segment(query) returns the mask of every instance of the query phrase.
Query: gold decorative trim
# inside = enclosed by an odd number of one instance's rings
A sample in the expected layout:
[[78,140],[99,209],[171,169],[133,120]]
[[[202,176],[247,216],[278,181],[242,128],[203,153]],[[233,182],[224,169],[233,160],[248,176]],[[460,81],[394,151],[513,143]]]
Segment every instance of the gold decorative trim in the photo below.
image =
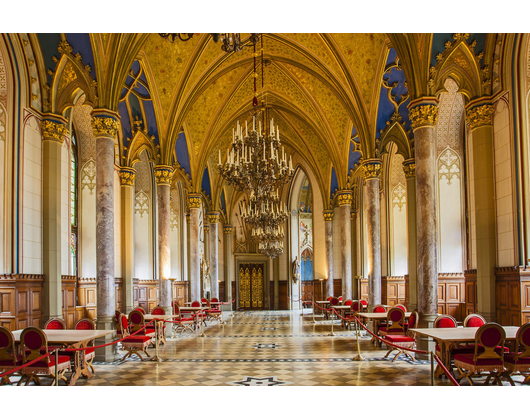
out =
[[188,213],[184,216],[186,216],[186,220],[189,225],[190,222],[190,217],[191,217],[190,213]]
[[471,109],[467,110],[466,115],[466,120],[469,125],[471,130],[473,130],[479,127],[487,125],[492,125],[493,121],[494,107],[493,105],[484,105],[482,106],[478,106]]
[[352,192],[348,190],[344,190],[346,191],[339,191],[337,195],[337,202],[340,206],[344,206],[348,205],[351,206],[352,198]]
[[412,159],[404,161],[402,163],[405,176],[405,178],[409,179],[410,178],[415,177],[415,159]]
[[323,211],[324,220],[327,222],[331,222],[333,221],[334,213],[332,210],[325,210],[327,211]]
[[369,179],[379,178],[381,173],[382,167],[381,161],[379,160],[366,160],[365,162],[364,160],[362,167],[361,167],[364,179],[366,180]]
[[230,225],[227,225],[223,226],[223,232],[226,234],[231,234],[232,232],[232,226]]
[[200,208],[201,204],[201,196],[199,195],[189,195],[188,198],[188,207],[191,209],[198,208],[196,209]]
[[110,137],[114,138],[117,136],[117,132],[119,128],[119,122],[113,118],[107,117],[101,117],[97,116],[92,118],[92,126],[95,137]]
[[210,230],[210,229],[209,225],[204,225],[203,230],[204,228],[204,234],[209,234]]
[[351,221],[354,222],[356,221],[356,212],[351,212],[350,217]]
[[154,174],[157,185],[170,185],[172,180],[173,174],[174,172],[172,167],[166,166],[156,166],[154,169]]
[[41,123],[42,136],[43,140],[53,140],[58,142],[62,144],[65,136],[68,136],[68,129],[62,124],[58,122],[50,120],[42,120]]
[[414,130],[421,127],[428,126],[435,126],[438,118],[438,106],[434,105],[420,105],[413,108],[409,110],[409,116],[411,121],[411,125]]
[[208,213],[208,217],[209,221],[210,224],[217,223],[219,222],[220,214],[216,212],[212,212],[214,213]]
[[132,168],[125,167],[120,169],[119,174],[120,181],[120,185],[133,186],[134,186],[135,180],[136,171]]

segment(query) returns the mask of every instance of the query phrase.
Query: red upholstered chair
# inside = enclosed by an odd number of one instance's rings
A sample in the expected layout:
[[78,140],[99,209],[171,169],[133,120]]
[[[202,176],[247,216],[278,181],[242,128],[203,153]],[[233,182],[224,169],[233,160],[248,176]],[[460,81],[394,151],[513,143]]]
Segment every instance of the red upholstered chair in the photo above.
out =
[[368,303],[365,299],[361,299],[360,301],[362,306],[361,309],[362,312],[365,312],[367,308],[368,304]]
[[211,299],[211,302],[219,302],[219,299],[215,297]]
[[389,310],[387,314],[387,326],[379,328],[378,332],[381,337],[385,337],[387,335],[404,335],[405,333],[404,323],[405,315],[404,311],[400,308],[394,307]]
[[[160,346],[160,343],[164,344],[166,343],[165,334],[166,327],[164,322],[161,330],[157,338],[159,344]],[[165,315],[166,311],[160,306],[155,306],[151,312],[152,315]],[[155,328],[154,323],[152,324],[147,326],[146,328],[146,332],[149,333],[154,333],[156,332]]]
[[173,324],[174,326],[174,331],[182,333],[187,330],[190,330],[190,332],[193,332],[196,326],[195,318],[188,313],[184,314],[180,312],[180,308],[178,305],[174,305],[176,318],[173,320],[177,321]]
[[514,373],[518,372],[525,377],[524,384],[530,384],[530,322],[520,327],[517,332],[516,339],[516,352],[506,353],[504,355],[504,365],[507,370],[506,375],[511,384],[514,385],[513,381],[510,376]]
[[376,305],[373,309],[373,312],[376,313],[386,313],[387,311],[387,310],[384,306],[380,305]]
[[469,314],[465,319],[463,323],[464,328],[465,327],[480,327],[485,324],[486,324],[486,322],[485,318],[478,314]]
[[[192,315],[198,322],[202,322],[204,325],[205,326],[207,325],[206,322],[208,316],[206,312],[196,312]],[[200,302],[198,301],[193,301],[191,305],[193,307],[200,307],[202,306]]]
[[[16,354],[14,342],[14,337],[11,331],[4,327],[0,326],[0,373],[8,371],[22,364],[22,356]],[[7,385],[11,384],[9,377],[12,375],[9,375],[1,378],[0,385]]]
[[[145,326],[145,321],[143,313],[137,310],[133,310],[129,315],[128,319],[129,329],[130,333],[133,333],[141,329]],[[152,332],[147,331],[144,329],[141,334],[146,335],[150,337],[154,337],[155,335],[154,329]]]
[[44,328],[46,330],[62,330],[66,329],[66,325],[64,321],[62,319],[58,318],[51,318],[45,323]]
[[433,324],[433,328],[456,328],[457,326],[457,322],[455,318],[449,315],[439,315],[435,320]]
[[[33,380],[36,384],[40,385],[40,376],[53,378],[52,385],[54,385],[60,378],[66,382],[67,380],[63,373],[70,369],[70,356],[62,355],[57,356],[58,371],[57,378],[55,375],[55,355],[48,355],[42,359],[18,371],[23,375],[19,381],[18,385],[26,384],[27,385]],[[45,349],[45,354],[49,352],[46,336],[41,329],[34,327],[27,327],[22,332],[20,336],[20,340],[22,348],[23,359],[22,363],[25,364],[42,356],[41,349]]]
[[[209,301],[207,305],[211,308],[207,311],[208,317],[208,319],[213,320],[218,320],[221,324],[222,320],[222,312],[220,309],[219,305],[216,305],[212,306]],[[213,301],[213,299],[212,298],[212,303]],[[216,298],[214,298],[214,299],[218,299]]]
[[339,299],[335,297],[333,297],[329,300],[330,302],[330,306],[335,306],[339,305]]
[[401,304],[397,304],[392,307],[397,307],[402,309],[405,312],[407,312],[407,310],[405,306]]
[[[143,359],[139,351],[143,351],[148,357],[150,357],[147,352],[147,348],[151,341],[151,337],[146,335],[141,335],[141,332],[136,334],[137,335],[130,336],[128,331],[129,331],[127,318],[124,314],[120,318],[120,328],[123,333],[125,338],[123,339],[122,344],[123,347],[127,352],[121,361],[123,361],[128,357],[132,356],[132,354],[137,354],[143,362]],[[142,318],[143,320],[143,313]]]
[[[401,346],[406,348],[413,349],[415,345],[415,333],[408,333],[406,334],[387,334],[384,338],[391,343]],[[384,358],[388,357],[392,351],[397,350],[398,352],[393,359],[392,362],[394,362],[400,354],[404,354],[411,358],[414,361],[416,361],[414,354],[402,349],[395,348],[387,345],[389,349],[387,353]],[[409,318],[409,324],[412,328],[416,328],[418,324],[419,320],[418,312],[414,310],[411,314]]]
[[[88,318],[82,318],[75,324],[74,329],[77,330],[95,330],[96,326],[94,321]],[[92,362],[95,356],[95,350],[93,349],[85,352],[85,362],[90,369],[95,373],[94,366],[93,368]],[[89,347],[94,345],[93,341],[88,344]],[[71,351],[69,354],[73,354]]]
[[[489,380],[492,376],[497,383],[502,386],[500,377],[504,372],[504,353],[503,355],[504,343],[506,334],[504,330],[499,324],[493,323],[487,323],[479,328],[475,335],[475,349],[473,354],[456,354],[454,357],[454,363],[456,367],[461,375],[457,380],[459,381],[465,377],[472,386],[474,384],[470,376],[488,372],[485,384],[489,384]],[[495,351],[498,347],[501,351]],[[480,350],[481,345],[484,351]]]
[[133,309],[134,310],[139,311],[143,314],[145,315],[146,314],[146,310],[142,307],[139,306]]

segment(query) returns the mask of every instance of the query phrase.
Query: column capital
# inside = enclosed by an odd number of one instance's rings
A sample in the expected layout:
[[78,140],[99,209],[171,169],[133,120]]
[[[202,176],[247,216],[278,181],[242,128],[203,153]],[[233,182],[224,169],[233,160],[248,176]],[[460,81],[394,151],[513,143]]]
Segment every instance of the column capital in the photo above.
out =
[[436,98],[424,97],[412,102],[408,105],[409,111],[409,117],[411,121],[411,125],[413,130],[422,127],[431,126],[435,126],[437,122],[438,114],[438,102]]
[[191,209],[196,208],[200,208],[202,197],[200,194],[189,194],[187,199],[188,203],[188,207]]
[[66,125],[66,121],[61,116],[57,115],[46,115],[44,119],[40,123],[41,126],[42,138],[43,141],[53,141],[57,142],[61,144],[64,142],[64,137],[68,136],[69,132],[65,125]]
[[210,230],[210,226],[206,224],[203,226],[204,232],[205,234],[209,234]]
[[355,222],[356,221],[356,217],[357,215],[355,211],[352,211],[350,214],[350,218],[352,222]]
[[134,187],[136,170],[130,167],[121,167],[119,171],[120,185],[123,186],[129,186]]
[[120,125],[119,120],[119,116],[109,110],[94,110],[92,113],[92,127],[94,134],[95,138],[102,137],[106,137],[114,139],[117,137],[118,130]]
[[339,190],[337,194],[337,201],[340,207],[341,206],[351,206],[352,198],[352,191],[350,190]]
[[210,224],[214,224],[219,222],[219,218],[220,214],[219,212],[210,212],[207,214],[209,221]]
[[154,167],[154,174],[157,185],[170,185],[172,180],[173,172],[173,167],[164,165],[158,165]]
[[189,225],[190,223],[190,217],[191,217],[190,213],[186,213],[186,220]]
[[223,232],[226,234],[231,234],[232,232],[232,226],[230,225],[224,225],[223,228]]
[[490,104],[486,104],[473,107],[466,110],[466,121],[469,125],[471,130],[473,130],[482,126],[492,125],[493,123],[494,106]]
[[370,179],[379,178],[381,173],[382,165],[382,161],[379,159],[368,159],[363,162],[361,169],[362,169],[363,176],[365,180]]
[[332,222],[333,220],[334,214],[333,210],[327,210],[323,211],[324,220],[327,222]]
[[415,177],[415,159],[408,159],[402,162],[402,164],[406,179],[412,178]]

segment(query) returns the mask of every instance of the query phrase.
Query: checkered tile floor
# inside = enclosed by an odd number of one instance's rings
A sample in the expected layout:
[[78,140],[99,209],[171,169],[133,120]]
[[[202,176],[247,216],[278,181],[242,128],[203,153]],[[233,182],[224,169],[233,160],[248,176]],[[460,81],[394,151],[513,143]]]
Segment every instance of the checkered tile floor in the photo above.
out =
[[[343,330],[337,320],[334,325],[335,336],[328,335],[331,330],[331,321],[318,318],[315,324],[312,318],[305,309],[302,317],[300,311],[271,311],[234,313],[233,317],[224,315],[227,324],[222,325],[214,321],[204,328],[205,337],[189,333],[180,335],[160,347],[159,352],[162,362],[142,361],[136,356],[120,362],[125,352],[119,350],[120,359],[111,363],[95,363],[96,375],[89,379],[79,379],[75,386],[120,385],[186,385],[256,386],[369,385],[430,385],[430,362],[423,361],[413,362],[401,355],[393,364],[390,359],[382,359],[387,350],[372,345],[368,336],[360,337],[360,349],[365,361],[352,361],[357,354],[357,347],[354,331]],[[451,385],[446,378],[436,380],[436,385]],[[154,357],[155,350],[151,348],[147,351]]]

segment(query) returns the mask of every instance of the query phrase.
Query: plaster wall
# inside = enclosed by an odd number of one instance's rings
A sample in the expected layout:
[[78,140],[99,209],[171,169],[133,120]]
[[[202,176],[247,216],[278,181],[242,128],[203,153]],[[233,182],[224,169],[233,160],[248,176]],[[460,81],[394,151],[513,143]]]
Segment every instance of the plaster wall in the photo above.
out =
[[114,260],[115,274],[114,272],[115,277],[122,278],[121,250],[121,188],[120,184],[119,173],[116,168],[114,171],[114,246],[115,262]]
[[468,198],[469,220],[469,225],[470,233],[469,231],[470,245],[469,268],[472,269],[477,269],[476,246],[476,228],[475,205],[474,169],[473,148],[472,134],[468,132],[467,152],[468,160],[468,168],[467,172],[468,184]]

